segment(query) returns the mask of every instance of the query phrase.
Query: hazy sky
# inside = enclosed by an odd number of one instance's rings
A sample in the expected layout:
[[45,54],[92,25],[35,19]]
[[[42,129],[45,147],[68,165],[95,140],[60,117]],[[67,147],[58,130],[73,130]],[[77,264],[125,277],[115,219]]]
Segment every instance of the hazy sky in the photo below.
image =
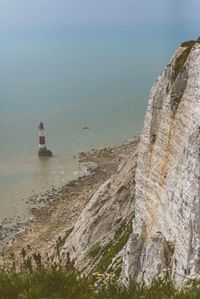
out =
[[124,26],[131,26],[137,24],[155,24],[167,22],[195,22],[199,20],[200,4],[200,0],[0,0],[0,29],[8,29],[24,27],[44,26],[61,26],[65,25],[76,26],[105,26],[109,25],[113,26],[117,25]]

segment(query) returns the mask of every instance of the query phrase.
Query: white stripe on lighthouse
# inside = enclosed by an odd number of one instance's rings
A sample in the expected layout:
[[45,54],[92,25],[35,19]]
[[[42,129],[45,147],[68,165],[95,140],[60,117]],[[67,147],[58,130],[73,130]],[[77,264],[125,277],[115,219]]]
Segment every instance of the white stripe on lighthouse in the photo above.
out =
[[44,127],[42,121],[39,126],[39,149],[46,149],[45,138],[44,131]]

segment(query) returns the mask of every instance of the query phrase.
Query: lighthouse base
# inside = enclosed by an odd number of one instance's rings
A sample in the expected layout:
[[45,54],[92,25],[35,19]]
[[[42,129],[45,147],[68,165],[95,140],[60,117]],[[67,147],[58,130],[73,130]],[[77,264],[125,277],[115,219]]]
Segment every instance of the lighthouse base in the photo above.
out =
[[38,156],[47,157],[52,157],[52,152],[50,150],[46,149],[39,149],[38,154]]

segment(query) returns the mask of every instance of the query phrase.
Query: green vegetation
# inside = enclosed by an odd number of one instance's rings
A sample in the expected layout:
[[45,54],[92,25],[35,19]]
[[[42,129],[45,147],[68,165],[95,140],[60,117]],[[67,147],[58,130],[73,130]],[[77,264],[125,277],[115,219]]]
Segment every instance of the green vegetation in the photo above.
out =
[[85,281],[84,279],[79,279],[79,277],[75,272],[58,269],[56,267],[52,267],[49,269],[38,269],[31,272],[24,272],[18,273],[1,271],[0,276],[0,299],[30,299],[49,298],[68,298],[72,299],[79,298],[87,298],[90,296],[91,292],[89,288],[89,281]]
[[88,257],[95,258],[101,251],[101,247],[99,243],[96,244],[90,249],[88,253]]
[[173,78],[173,82],[174,82],[178,75],[180,71],[182,71],[184,65],[189,55],[192,48],[195,44],[199,44],[200,43],[200,39],[196,39],[198,40],[190,40],[182,43],[181,46],[186,48],[182,53],[176,60],[175,65]]
[[181,46],[182,47],[193,47],[195,44],[200,43],[200,40],[198,39],[196,40],[190,40],[182,43]]
[[[175,84],[173,93],[171,97],[171,106],[172,110],[176,113],[177,110],[180,103],[186,87],[187,83],[187,73],[185,71],[185,78],[186,80],[179,80],[178,84],[176,84],[177,82]],[[173,71],[172,80],[172,84],[174,83],[178,76],[181,72],[184,72],[185,67],[185,63],[191,51],[192,47],[193,46],[188,46],[176,59]]]
[[[184,93],[185,89],[187,85],[187,76],[188,78],[186,67],[185,69],[185,64],[190,53],[192,49],[196,44],[200,44],[200,38],[196,39],[198,40],[192,40],[186,41],[181,44],[182,49],[182,53],[177,57],[176,58],[173,69],[173,73],[171,77],[171,82],[172,86],[174,84],[173,90],[171,96],[171,108],[175,116],[176,113]],[[184,80],[182,77],[181,79],[176,81],[176,80],[180,73],[184,73]],[[167,90],[166,88],[167,94],[169,91],[169,86],[167,86]],[[153,136],[152,140],[152,144],[154,143],[155,139]]]
[[174,254],[175,248],[175,243],[172,241],[167,241],[167,243],[169,251],[171,258]]
[[0,272],[0,299],[200,299],[200,284],[194,282],[191,286],[182,290],[177,290],[172,282],[167,279],[164,281],[160,279],[154,280],[151,286],[147,287],[142,283],[131,283],[129,287],[119,286],[116,281],[112,280],[100,284],[92,277],[87,278],[81,275],[71,267],[62,268],[58,266],[54,265],[53,266],[36,268],[30,272],[28,268],[18,273],[13,270],[8,271],[2,269]]
[[167,241],[167,245],[166,258],[166,262],[168,270],[169,271],[171,271],[172,262],[172,258],[174,254],[175,250],[175,243],[172,241]]
[[127,287],[118,284],[116,275],[112,273],[105,275],[107,276],[97,274],[94,276],[87,277],[75,270],[73,262],[68,261],[65,266],[61,266],[61,263],[53,263],[42,262],[41,255],[37,253],[27,257],[26,250],[21,250],[22,259],[22,263],[20,266],[20,271],[16,271],[16,260],[14,254],[11,257],[11,264],[10,268],[0,268],[0,299],[200,299],[200,283],[191,280],[191,284],[186,288],[181,290],[177,290],[172,282],[169,278],[162,280],[158,278],[153,281],[151,285],[147,287],[143,282],[139,283],[133,282]]
[[132,231],[132,222],[130,221],[127,225],[123,222],[119,229],[117,230],[115,234],[114,241],[109,242],[105,247],[101,249],[100,254],[101,254],[101,258],[97,265],[95,269],[96,272],[104,273],[108,268],[111,263],[112,263],[112,259],[121,251],[127,242],[130,235]]
[[126,189],[125,186],[121,185],[123,186],[120,186],[117,192],[117,194],[120,194],[121,193]]
[[189,47],[188,47],[183,51],[181,55],[178,56],[175,62],[174,71],[172,79],[173,83],[175,81],[178,75],[183,69],[185,63],[189,55],[192,48],[190,45]]
[[186,48],[182,53],[176,60],[175,62],[174,73],[172,77],[172,84],[175,81],[178,75],[183,69],[185,63],[190,53],[192,48],[195,44],[199,44],[200,43],[200,39],[196,39],[198,40],[192,40],[184,42],[181,45],[181,47],[185,47]]

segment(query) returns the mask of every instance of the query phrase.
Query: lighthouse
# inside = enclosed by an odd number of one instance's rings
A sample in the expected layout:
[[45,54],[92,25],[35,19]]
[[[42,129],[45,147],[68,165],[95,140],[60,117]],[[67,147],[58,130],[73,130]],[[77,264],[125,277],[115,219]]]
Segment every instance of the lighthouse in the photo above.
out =
[[39,129],[39,149],[38,154],[39,156],[50,157],[52,156],[52,152],[46,148],[45,138],[44,131],[44,126],[43,122],[40,122],[38,129]]

